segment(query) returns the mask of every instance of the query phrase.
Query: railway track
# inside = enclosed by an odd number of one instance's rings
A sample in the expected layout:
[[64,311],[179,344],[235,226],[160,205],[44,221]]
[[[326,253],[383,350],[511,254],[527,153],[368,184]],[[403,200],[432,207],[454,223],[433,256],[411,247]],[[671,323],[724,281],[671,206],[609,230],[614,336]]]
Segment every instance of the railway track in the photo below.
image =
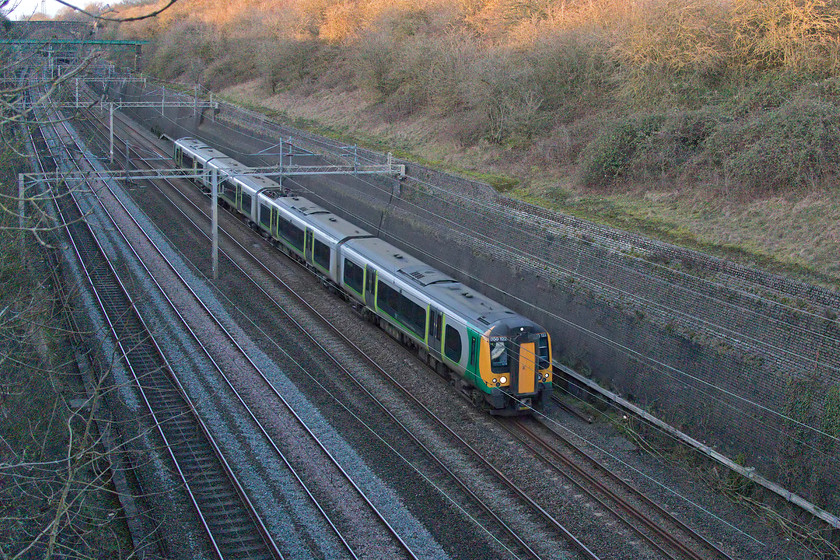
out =
[[[122,317],[113,322],[115,336],[126,345],[124,352],[128,357],[150,410],[185,486],[208,534],[217,556],[224,558],[283,558],[246,492],[205,423],[196,415],[189,414],[196,409],[163,357],[164,353],[155,342],[150,330],[138,315],[131,317],[136,325]],[[78,256],[84,262],[95,263],[91,277],[104,309],[113,313],[120,309],[136,309],[136,305],[120,282],[117,274],[95,245],[95,236],[90,244],[79,244]],[[250,417],[329,524],[343,545],[342,557],[358,558],[352,549],[279,449],[223,371],[207,352],[208,357],[228,386],[237,396]],[[413,558],[417,556],[331,455],[327,449],[305,425],[279,393],[274,392],[319,447],[375,513],[401,551],[386,552],[387,556]],[[250,520],[256,523],[267,551],[258,552],[253,540],[254,530],[247,530],[248,522],[236,518],[230,511],[239,509],[240,500],[245,505]],[[222,467],[224,477],[210,468],[212,461],[204,445],[194,445],[198,441],[206,441]],[[68,218],[69,223],[85,224],[80,208],[75,208],[76,215]],[[121,235],[128,239],[99,197],[99,203]],[[113,281],[109,285],[96,275],[96,270],[108,270]],[[160,292],[180,317],[176,306],[159,282],[155,281]],[[270,388],[270,383],[240,347],[242,354]],[[198,336],[182,317],[184,324],[198,344],[206,351]],[[221,328],[221,322],[204,306],[204,310]],[[235,492],[226,490],[225,476]],[[166,370],[169,376],[151,374]],[[229,340],[236,345],[234,337],[226,332]],[[154,246],[152,239],[147,236],[145,241]],[[141,255],[135,252],[135,257],[142,263]],[[110,192],[107,185],[100,193]],[[323,463],[322,456],[312,459]],[[171,390],[173,381],[179,390]],[[196,302],[201,299],[192,291]],[[144,266],[151,277],[153,272]],[[143,231],[135,220],[133,224]]]
[[[206,426],[194,415],[192,403],[186,398],[160,348],[137,310],[136,306],[84,216],[78,190],[60,198],[59,212],[67,228],[69,240],[83,269],[97,303],[117,344],[125,365],[134,378],[137,389],[150,415],[154,429],[162,440],[167,453],[206,533],[214,555],[220,558],[240,558],[259,559],[282,558],[265,534],[253,530],[255,513],[243,507],[241,489],[223,466],[219,449],[210,437]],[[35,140],[36,145],[41,144],[54,161],[68,161],[59,125],[50,132],[42,129],[42,141]]]
[[[670,544],[670,546],[679,551],[687,557],[690,558],[702,558],[702,556],[693,555],[690,549],[685,548],[677,541],[671,538],[669,539],[666,531],[659,531],[658,534],[661,538]],[[666,551],[652,539],[648,539],[649,543],[655,548],[661,552],[667,557],[674,557]],[[531,507],[535,507],[539,512],[541,508],[533,502]],[[584,553],[587,554],[592,553],[586,549]],[[408,398],[412,396],[407,393]],[[465,442],[464,443],[468,448],[469,446]],[[721,553],[722,557],[727,557]],[[655,526],[652,530],[656,531]],[[594,554],[590,557],[595,557]]]
[[[566,478],[628,526],[660,553],[665,558],[676,559],[702,560],[712,557],[721,560],[735,560],[720,548],[676,518],[631,485],[613,473],[605,466],[547,423],[534,419],[518,419],[511,423],[503,423],[504,429],[538,456],[546,465]],[[575,454],[597,470],[597,474],[592,473],[573,458],[559,451],[555,445],[558,440]]]

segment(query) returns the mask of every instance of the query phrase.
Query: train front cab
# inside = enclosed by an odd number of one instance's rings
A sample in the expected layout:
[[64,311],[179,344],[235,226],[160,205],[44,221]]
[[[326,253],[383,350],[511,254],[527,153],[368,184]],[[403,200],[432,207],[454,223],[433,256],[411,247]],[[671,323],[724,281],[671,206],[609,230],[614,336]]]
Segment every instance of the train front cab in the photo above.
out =
[[525,328],[509,332],[507,336],[490,336],[482,339],[481,365],[481,376],[487,385],[489,393],[486,397],[492,414],[505,416],[531,413],[534,409],[541,410],[551,397],[552,389],[550,340],[547,333]]

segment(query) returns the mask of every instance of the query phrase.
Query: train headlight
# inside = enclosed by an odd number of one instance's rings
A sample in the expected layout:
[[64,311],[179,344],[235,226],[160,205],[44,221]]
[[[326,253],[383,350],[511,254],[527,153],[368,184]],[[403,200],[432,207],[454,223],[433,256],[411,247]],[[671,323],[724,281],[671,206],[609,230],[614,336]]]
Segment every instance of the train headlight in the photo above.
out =
[[497,383],[497,379],[495,378],[493,378],[492,381],[493,383]]
[[500,381],[503,385],[504,384],[507,382],[507,378],[504,376],[503,375],[500,379]]

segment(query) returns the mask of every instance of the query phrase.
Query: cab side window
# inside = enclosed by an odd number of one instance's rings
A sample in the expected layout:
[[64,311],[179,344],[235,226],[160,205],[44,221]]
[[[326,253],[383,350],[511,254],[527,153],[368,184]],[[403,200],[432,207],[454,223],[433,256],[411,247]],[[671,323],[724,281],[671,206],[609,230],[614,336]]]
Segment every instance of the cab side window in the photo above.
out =
[[447,358],[455,362],[459,362],[461,357],[462,349],[462,342],[460,333],[456,329],[449,325],[447,325],[445,331],[445,346],[444,350]]

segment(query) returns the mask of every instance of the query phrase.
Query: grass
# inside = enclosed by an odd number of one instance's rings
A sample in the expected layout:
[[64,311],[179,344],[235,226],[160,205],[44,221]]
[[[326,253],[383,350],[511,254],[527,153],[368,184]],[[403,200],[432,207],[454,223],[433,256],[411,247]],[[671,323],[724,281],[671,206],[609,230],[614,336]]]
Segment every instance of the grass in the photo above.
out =
[[[797,204],[779,199],[749,204],[721,205],[691,197],[667,194],[660,197],[633,193],[598,194],[592,195],[561,189],[517,188],[509,194],[527,202],[602,224],[637,233],[662,241],[820,285],[833,289],[840,289],[840,270],[831,258],[836,246],[832,238],[821,241],[815,238],[816,230],[832,227],[837,209],[831,200],[816,200],[797,209]],[[780,244],[778,231],[799,230],[796,239]],[[816,253],[808,259],[796,256],[807,245]],[[820,267],[815,262],[826,262],[834,266]]]

